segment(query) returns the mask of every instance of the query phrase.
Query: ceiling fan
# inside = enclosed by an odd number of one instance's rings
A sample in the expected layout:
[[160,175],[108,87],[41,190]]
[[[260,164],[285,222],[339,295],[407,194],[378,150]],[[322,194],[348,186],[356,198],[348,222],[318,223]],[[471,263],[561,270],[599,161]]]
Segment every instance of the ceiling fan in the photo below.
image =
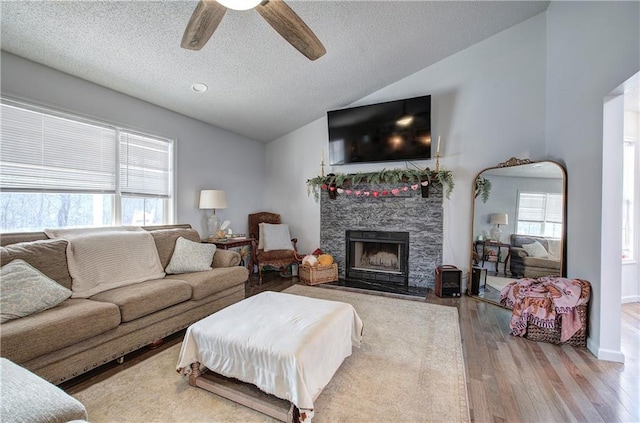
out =
[[187,25],[181,43],[182,48],[193,50],[199,50],[205,45],[220,23],[228,8],[236,10],[247,10],[255,8],[262,17],[286,40],[294,47],[311,60],[315,60],[322,56],[326,53],[326,49],[312,31],[284,1],[280,0],[200,0]]

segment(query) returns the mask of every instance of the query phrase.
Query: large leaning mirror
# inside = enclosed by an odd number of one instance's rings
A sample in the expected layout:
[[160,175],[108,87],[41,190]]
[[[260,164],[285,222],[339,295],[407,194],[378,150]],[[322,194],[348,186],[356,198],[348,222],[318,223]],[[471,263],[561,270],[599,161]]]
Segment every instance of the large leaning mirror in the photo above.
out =
[[515,279],[526,277],[536,278],[549,275],[566,276],[566,172],[560,164],[552,161],[532,161],[513,158],[495,167],[483,170],[477,175],[473,189],[471,273],[468,294],[498,304],[501,288]]

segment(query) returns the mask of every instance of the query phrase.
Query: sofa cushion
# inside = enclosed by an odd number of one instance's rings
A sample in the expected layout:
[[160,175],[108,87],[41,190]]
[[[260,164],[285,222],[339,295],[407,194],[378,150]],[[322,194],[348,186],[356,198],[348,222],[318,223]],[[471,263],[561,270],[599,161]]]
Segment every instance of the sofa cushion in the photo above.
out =
[[176,242],[176,241],[180,236],[188,240],[196,242],[200,242],[200,237],[197,231],[193,229],[177,228],[168,229],[154,230],[150,232],[154,239],[162,267],[166,268],[173,254]]
[[97,294],[91,297],[91,300],[114,304],[119,306],[122,322],[128,322],[190,299],[192,295],[191,285],[181,280],[169,280],[165,279],[152,280],[117,288]]
[[183,237],[179,237],[176,241],[174,252],[168,265],[164,271],[168,274],[177,274],[210,270],[216,250],[216,245],[197,242],[188,240]]
[[17,259],[1,267],[0,284],[0,322],[4,323],[9,320],[28,316],[56,306],[71,296],[71,291],[52,280],[24,261]]
[[66,288],[71,289],[72,280],[68,270],[67,264],[66,251],[68,241],[57,239],[55,240],[43,240],[27,242],[23,242],[9,245],[0,248],[0,265],[4,265],[9,262],[15,259],[19,259],[23,260],[47,276]]
[[0,246],[7,246],[13,244],[43,240],[47,240],[50,238],[43,232],[20,232],[16,233],[3,233],[0,239]]
[[562,243],[561,239],[549,239],[548,242],[548,246],[547,250],[549,254],[549,258],[560,260],[560,258],[562,254]]
[[560,261],[547,258],[526,257],[523,260],[525,267],[533,267],[541,269],[547,269],[550,271],[560,271]]
[[544,246],[538,241],[534,241],[533,243],[527,244],[523,244],[522,248],[526,251],[529,256],[536,258],[548,258],[548,253]]
[[510,238],[510,242],[511,246],[516,247],[522,248],[524,244],[529,244],[537,241],[548,251],[548,242],[546,237],[540,236],[523,235],[515,234],[511,234]]
[[116,305],[83,299],[74,299],[70,298],[53,308],[22,318],[3,323],[1,335],[2,355],[17,363],[21,363],[50,352],[55,351],[100,334],[119,325],[121,321],[119,309]]
[[218,268],[208,271],[180,274],[182,275],[169,275],[164,279],[177,279],[187,282],[192,288],[191,300],[199,300],[213,294],[224,290],[235,285],[242,284],[248,279],[248,269],[241,266],[234,266],[232,267]]

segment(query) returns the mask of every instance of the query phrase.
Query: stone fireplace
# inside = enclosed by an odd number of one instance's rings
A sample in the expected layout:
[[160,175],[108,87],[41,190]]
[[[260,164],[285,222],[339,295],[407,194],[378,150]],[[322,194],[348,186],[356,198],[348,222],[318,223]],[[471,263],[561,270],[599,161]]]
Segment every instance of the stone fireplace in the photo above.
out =
[[[351,278],[356,279],[368,277],[376,270],[376,277],[387,279],[384,283],[433,288],[435,283],[435,268],[442,263],[443,249],[443,225],[442,204],[443,198],[442,185],[433,181],[429,187],[429,196],[423,199],[420,189],[404,191],[395,196],[371,196],[337,195],[335,199],[330,199],[326,191],[321,192],[321,208],[320,246],[323,251],[332,255],[339,268],[339,275],[341,279]],[[394,260],[391,256],[404,249],[405,258],[399,258],[398,262],[406,259],[406,267],[396,270],[384,269],[362,269],[362,263],[356,264],[349,251],[348,230],[352,236],[354,233],[374,232],[379,233],[394,232],[407,234],[408,239],[402,247],[387,245],[379,249],[378,266],[385,266]],[[377,185],[376,190],[390,190],[395,187],[389,185],[381,186]],[[389,242],[378,242],[378,244],[389,244]],[[373,254],[366,252],[367,258]]]
[[346,230],[346,257],[345,274],[347,279],[354,279],[369,280],[394,284],[408,285],[408,256],[409,232],[368,231],[356,230]]

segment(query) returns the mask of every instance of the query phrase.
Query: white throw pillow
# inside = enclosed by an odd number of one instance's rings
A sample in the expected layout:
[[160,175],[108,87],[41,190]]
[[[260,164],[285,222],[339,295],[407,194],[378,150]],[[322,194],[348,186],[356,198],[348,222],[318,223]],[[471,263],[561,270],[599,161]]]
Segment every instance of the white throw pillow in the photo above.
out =
[[264,227],[265,223],[259,223],[258,245],[258,249],[263,251],[264,247]]
[[177,274],[202,271],[211,270],[211,266],[216,249],[216,244],[200,243],[191,241],[183,237],[179,237],[176,241],[175,249],[168,265],[164,271],[168,274]]
[[527,252],[529,256],[536,258],[548,258],[548,252],[540,242],[534,241],[533,243],[527,244],[523,244],[523,248]]
[[17,318],[23,317],[55,307],[72,295],[72,291],[64,287],[46,276],[23,260],[14,259],[0,269],[0,323]]
[[263,229],[264,251],[281,250],[293,250],[288,224],[269,224],[265,223],[262,225]]

